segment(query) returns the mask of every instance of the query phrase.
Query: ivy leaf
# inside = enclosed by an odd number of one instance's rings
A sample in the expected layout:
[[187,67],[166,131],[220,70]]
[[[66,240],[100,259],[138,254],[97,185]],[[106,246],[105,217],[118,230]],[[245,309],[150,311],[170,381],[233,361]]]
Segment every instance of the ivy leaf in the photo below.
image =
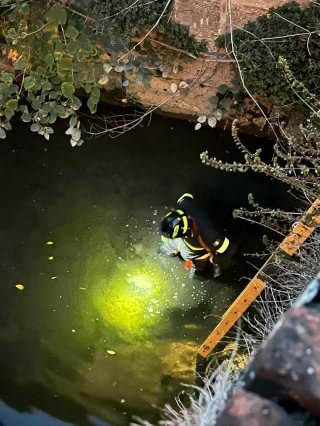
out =
[[55,123],[57,119],[57,115],[55,114],[51,114],[48,121],[49,124],[53,124]]
[[211,104],[216,106],[217,105],[218,105],[220,98],[217,96],[213,96],[208,99]]
[[115,68],[115,71],[119,73],[123,72],[125,69],[125,68],[126,67],[122,66],[117,65]]
[[78,29],[73,26],[69,25],[66,30],[65,33],[65,35],[67,38],[74,39],[79,35]]
[[67,46],[68,53],[72,55],[76,53],[79,47],[78,43],[75,41],[71,40],[71,42],[70,40]]
[[35,86],[35,81],[33,77],[29,76],[28,76],[24,79],[23,84],[23,85],[26,90],[30,89]]
[[105,75],[103,76],[101,76],[98,82],[100,85],[104,85],[108,83],[109,81],[109,77]]
[[48,43],[50,40],[52,36],[52,31],[45,31],[45,33],[43,35],[42,40],[43,42]]
[[18,101],[16,99],[12,99],[10,100],[6,103],[7,110],[8,109],[13,111],[16,110],[16,109],[18,105]]
[[59,53],[59,52],[61,53],[63,48],[62,41],[60,39],[56,39],[58,40],[55,40],[54,45],[54,51],[55,53]]
[[5,139],[7,135],[6,134],[5,130],[4,129],[0,127],[0,139]]
[[229,87],[225,84],[223,84],[218,87],[218,92],[223,95],[225,95],[225,94],[229,89]]
[[37,132],[39,131],[41,127],[38,123],[34,123],[33,125],[32,123],[30,130],[33,132]]
[[89,99],[89,102],[91,99],[91,102],[95,105],[97,105],[99,101],[99,97],[96,97],[91,95]]
[[223,99],[220,103],[221,106],[226,109],[229,109],[232,103],[232,99],[230,98],[225,98],[227,99]]
[[198,123],[202,123],[202,124],[206,122],[207,119],[205,115],[202,115],[197,118]]
[[179,88],[184,89],[185,89],[189,86],[188,85],[185,81],[181,81],[179,84]]
[[85,90],[87,94],[88,92],[88,95],[91,91],[92,85],[88,83],[86,84],[85,85]]
[[213,109],[210,107],[205,107],[203,110],[204,115],[212,115],[213,113]]
[[69,98],[75,91],[75,89],[73,85],[69,83],[65,82],[63,84],[62,82],[61,88],[63,95],[67,98]]
[[4,82],[9,82],[9,81],[13,80],[14,76],[14,74],[12,73],[2,73],[1,76],[1,80]]
[[4,113],[6,118],[8,119],[6,120],[10,120],[14,115],[14,110],[12,109],[6,108],[8,109],[5,109]]
[[172,83],[171,86],[171,91],[174,93],[176,93],[178,89],[178,87],[176,83]]
[[15,38],[17,35],[15,28],[11,28],[8,30],[7,37],[10,38]]
[[214,117],[210,117],[208,120],[208,125],[212,128],[214,128],[215,127],[217,123],[217,119]]
[[57,105],[56,109],[55,107],[55,112],[60,116],[64,116],[65,114],[65,108],[61,105]]
[[66,13],[62,6],[59,4],[57,4],[48,10],[47,15],[46,15],[49,20],[61,25],[63,25],[66,23],[67,17]]
[[104,63],[103,66],[104,71],[109,74],[112,69],[112,66],[108,63]]
[[54,63],[54,56],[51,54],[49,54],[44,57],[44,61],[47,65],[52,66]]
[[11,126],[10,122],[5,122],[4,124],[3,122],[3,127],[4,129],[9,131],[12,130],[12,126]]
[[91,98],[89,98],[87,102],[88,107],[90,110],[91,111],[95,108],[95,104],[93,103]]
[[223,112],[219,109],[217,109],[214,113],[214,117],[219,121],[221,120],[223,116]]
[[52,84],[48,81],[47,81],[43,83],[42,86],[43,90],[46,90],[47,91],[52,89]]
[[78,52],[77,55],[77,59],[79,62],[83,62],[84,58],[84,52]]
[[69,121],[69,126],[71,127],[75,127],[75,126],[77,123],[77,116],[72,116]]
[[95,97],[100,98],[100,89],[97,87],[93,87],[91,90],[91,96]]
[[19,7],[18,12],[23,15],[28,15],[30,12],[30,8],[28,4],[29,3],[24,3]]
[[69,58],[61,58],[58,63],[59,68],[62,70],[66,70],[68,71],[72,69],[72,60]]
[[195,127],[195,130],[199,130],[202,126],[201,123],[197,123]]
[[95,77],[94,74],[90,73],[92,74],[90,74],[87,76],[86,81],[88,83],[93,83],[95,81]]
[[24,69],[27,65],[27,63],[23,60],[21,59],[19,60],[15,63],[14,68],[16,70],[20,70]]
[[19,87],[15,84],[13,84],[9,86],[7,90],[9,94],[14,94],[18,93],[19,89]]
[[74,110],[78,110],[82,105],[82,103],[76,96],[72,96],[71,98],[71,102],[70,107],[71,108]]

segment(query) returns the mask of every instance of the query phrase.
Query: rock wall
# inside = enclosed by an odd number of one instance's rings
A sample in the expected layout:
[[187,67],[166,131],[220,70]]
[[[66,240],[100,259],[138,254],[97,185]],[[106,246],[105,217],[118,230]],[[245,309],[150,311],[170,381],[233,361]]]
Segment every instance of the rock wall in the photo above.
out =
[[295,306],[288,311],[267,340],[262,346],[248,368],[238,390],[228,406],[221,415],[216,426],[303,426],[320,424],[320,343],[319,339],[320,331],[320,274],[317,279],[311,283],[302,297]]
[[[226,0],[175,0],[175,6],[170,18],[189,27],[198,40],[207,39],[209,44],[209,52],[208,63],[200,60],[184,65],[184,70],[176,74],[169,70],[168,78],[153,78],[150,83],[151,87],[147,89],[142,86],[136,87],[128,87],[127,92],[133,96],[138,95],[144,105],[162,105],[159,110],[165,114],[192,119],[204,113],[204,108],[213,108],[208,99],[217,94],[218,88],[222,83],[231,86],[234,74],[234,64],[224,61],[229,59],[224,52],[217,52],[215,45],[215,40],[219,35],[229,32],[230,26]],[[284,4],[287,0],[235,0],[231,0],[233,28],[242,27],[246,22],[254,20],[259,16],[267,12],[270,7],[277,7]],[[261,117],[261,113],[254,105],[249,103],[241,112],[231,112],[219,125],[229,127],[236,116],[239,120],[239,124],[244,132],[266,136],[265,120]],[[203,83],[193,85],[189,93],[170,100],[172,96],[171,84],[190,79]],[[309,5],[309,0],[296,0],[303,6]]]

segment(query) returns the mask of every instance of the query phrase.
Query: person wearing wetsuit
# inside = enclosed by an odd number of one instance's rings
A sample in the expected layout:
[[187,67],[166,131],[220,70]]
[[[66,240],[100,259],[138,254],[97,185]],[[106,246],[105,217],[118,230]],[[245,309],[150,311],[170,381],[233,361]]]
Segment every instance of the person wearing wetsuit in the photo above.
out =
[[183,259],[187,260],[186,266],[188,269],[192,266],[195,270],[199,272],[207,270],[210,265],[213,266],[213,276],[216,278],[222,275],[222,271],[230,266],[231,260],[237,250],[237,246],[228,239],[221,231],[214,227],[212,221],[198,204],[194,201],[194,197],[190,194],[185,194],[177,201],[177,209],[167,214],[162,221],[159,232],[162,236],[164,243],[163,249],[170,255],[180,255]]

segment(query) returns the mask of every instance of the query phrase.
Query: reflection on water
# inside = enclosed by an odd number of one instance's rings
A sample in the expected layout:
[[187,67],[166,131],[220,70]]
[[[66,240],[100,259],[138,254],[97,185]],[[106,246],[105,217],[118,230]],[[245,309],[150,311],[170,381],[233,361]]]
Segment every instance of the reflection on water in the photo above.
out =
[[[49,143],[30,133],[28,127],[17,123],[12,138],[2,142],[0,147],[1,193],[3,207],[0,212],[1,238],[0,337],[1,347],[0,420],[4,426],[38,424],[41,418],[42,424],[58,426],[67,423],[83,425],[126,425],[134,414],[154,421],[158,414],[151,404],[161,406],[172,400],[182,388],[180,382],[192,383],[196,350],[244,285],[236,281],[244,273],[238,270],[219,281],[199,281],[191,279],[178,260],[158,256],[159,238],[156,232],[159,220],[167,211],[169,203],[187,190],[210,202],[214,200],[213,211],[218,212],[223,223],[236,238],[250,241],[243,225],[232,228],[231,209],[244,203],[250,178],[246,177],[233,181],[225,174],[205,168],[198,160],[198,155],[209,143],[200,141],[195,144],[187,124],[156,118],[149,129],[140,129],[114,141],[101,139],[72,150],[63,134],[63,123],[56,137]],[[259,190],[260,181],[256,180],[251,184]],[[23,291],[16,290],[17,283],[26,287]],[[170,130],[173,126],[180,131],[175,133]]]

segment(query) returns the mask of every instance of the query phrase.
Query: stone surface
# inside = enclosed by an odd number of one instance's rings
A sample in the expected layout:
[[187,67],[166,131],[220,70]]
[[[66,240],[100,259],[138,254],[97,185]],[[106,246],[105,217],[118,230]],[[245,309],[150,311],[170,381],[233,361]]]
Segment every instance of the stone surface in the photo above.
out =
[[320,305],[305,307],[294,307],[286,314],[283,320],[255,357],[245,377],[246,389],[256,392],[265,397],[272,397],[283,405],[292,406],[295,401],[312,413],[320,417]]
[[[146,89],[142,86],[128,86],[127,93],[134,95],[138,95],[144,105],[151,106],[160,105],[160,110],[166,114],[184,116],[188,119],[201,115],[206,107],[212,107],[208,98],[216,95],[219,86],[224,83],[231,87],[235,69],[231,62],[210,62],[204,64],[201,60],[184,65],[184,70],[175,75],[170,71],[167,79],[161,78],[151,80],[151,89]],[[216,53],[215,40],[218,36],[230,31],[230,23],[226,0],[175,0],[174,10],[170,18],[188,27],[198,40],[207,39],[210,52]],[[246,105],[240,111],[230,110],[219,124],[219,127],[229,128],[236,117],[238,120],[238,125],[242,131],[264,137],[272,135],[262,119],[260,119],[261,113],[254,103],[250,108]],[[253,2],[249,0],[231,0],[232,19],[234,28],[241,27],[250,20],[254,21],[259,16],[267,12],[270,7],[277,7],[284,4],[286,0],[257,0]],[[187,95],[183,94],[172,99],[171,84],[190,79],[204,84],[194,86]],[[309,4],[309,0],[297,0],[304,7]],[[224,59],[228,59],[224,51],[220,49]]]
[[294,426],[295,424],[290,418],[289,416],[283,409],[273,402],[240,388],[236,393],[231,403],[221,415],[217,421],[216,426]]

